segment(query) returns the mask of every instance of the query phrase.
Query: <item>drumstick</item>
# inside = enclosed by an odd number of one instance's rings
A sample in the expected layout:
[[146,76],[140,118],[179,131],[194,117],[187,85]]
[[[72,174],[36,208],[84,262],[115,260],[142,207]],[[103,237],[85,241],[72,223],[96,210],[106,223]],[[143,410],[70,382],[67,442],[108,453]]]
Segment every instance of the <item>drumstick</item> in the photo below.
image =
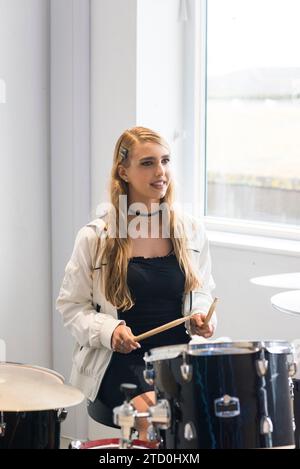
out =
[[169,329],[181,324],[188,320],[193,316],[189,315],[172,321],[156,328],[150,330],[146,332],[134,337],[134,340],[138,342],[149,337]]
[[217,303],[219,299],[218,297],[215,297],[209,309],[208,313],[205,318],[203,325],[200,327],[204,327],[207,326],[211,318],[213,313],[214,313],[216,306]]
[[[150,330],[146,332],[134,337],[134,340],[138,342],[159,333],[165,331],[169,329],[177,326],[185,322],[190,319],[196,313],[189,315],[182,318],[177,319],[158,327]],[[211,305],[202,327],[207,325],[215,309],[218,298],[215,298],[212,304]]]

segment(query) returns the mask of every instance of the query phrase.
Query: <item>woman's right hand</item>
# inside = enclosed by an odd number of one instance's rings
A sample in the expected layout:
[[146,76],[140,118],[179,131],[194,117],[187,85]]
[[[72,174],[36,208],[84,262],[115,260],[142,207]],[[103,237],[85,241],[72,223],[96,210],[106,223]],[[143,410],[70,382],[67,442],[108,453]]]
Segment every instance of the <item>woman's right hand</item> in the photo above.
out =
[[134,350],[141,347],[139,343],[134,340],[134,336],[130,328],[124,325],[120,324],[115,329],[112,335],[111,343],[112,347],[112,350],[121,353],[127,354]]

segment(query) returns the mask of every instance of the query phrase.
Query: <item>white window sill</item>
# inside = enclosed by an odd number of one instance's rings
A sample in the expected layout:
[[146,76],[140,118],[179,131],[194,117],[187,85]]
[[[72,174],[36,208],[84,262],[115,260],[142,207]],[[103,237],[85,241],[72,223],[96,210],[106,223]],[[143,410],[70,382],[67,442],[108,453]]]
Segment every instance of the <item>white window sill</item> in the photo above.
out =
[[260,236],[250,235],[220,231],[207,230],[207,233],[209,240],[212,246],[219,246],[242,250],[260,251],[279,255],[300,256],[300,241]]

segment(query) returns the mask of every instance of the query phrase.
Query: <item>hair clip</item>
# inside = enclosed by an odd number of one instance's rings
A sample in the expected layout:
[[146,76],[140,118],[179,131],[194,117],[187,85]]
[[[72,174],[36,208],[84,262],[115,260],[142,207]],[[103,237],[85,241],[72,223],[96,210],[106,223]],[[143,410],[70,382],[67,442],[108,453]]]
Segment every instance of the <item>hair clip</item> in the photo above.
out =
[[120,149],[120,153],[123,161],[124,160],[127,158],[128,154],[128,149],[124,147],[121,147]]

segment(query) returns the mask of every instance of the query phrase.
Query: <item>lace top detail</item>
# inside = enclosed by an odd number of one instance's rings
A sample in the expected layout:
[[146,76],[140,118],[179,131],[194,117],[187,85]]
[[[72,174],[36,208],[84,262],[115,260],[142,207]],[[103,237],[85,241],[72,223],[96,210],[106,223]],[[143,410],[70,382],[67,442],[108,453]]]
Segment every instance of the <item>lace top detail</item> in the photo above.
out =
[[172,249],[167,255],[161,256],[148,257],[140,256],[134,256],[130,258],[129,257],[129,261],[140,260],[152,260],[163,259],[172,255],[175,255],[173,247]]

